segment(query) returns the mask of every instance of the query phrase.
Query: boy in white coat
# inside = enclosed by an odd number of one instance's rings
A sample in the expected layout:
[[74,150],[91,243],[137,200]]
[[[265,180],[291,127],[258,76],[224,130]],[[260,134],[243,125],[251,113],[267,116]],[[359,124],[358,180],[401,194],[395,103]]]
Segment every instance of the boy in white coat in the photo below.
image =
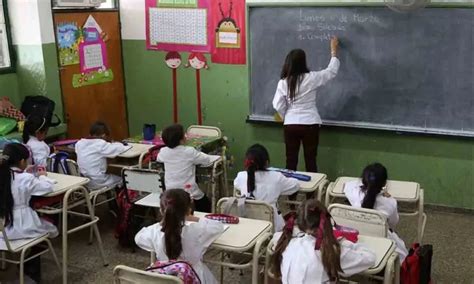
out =
[[399,216],[397,206],[397,201],[387,193],[383,192],[388,177],[386,168],[382,165],[378,163],[370,164],[364,169],[361,180],[352,181],[345,184],[344,187],[344,194],[352,206],[359,208],[365,208],[374,209],[383,213],[387,217],[389,228],[388,236],[394,241],[397,247],[395,251],[399,254],[400,262],[402,262],[408,254],[408,251],[403,240],[395,233],[395,228],[399,221]]
[[211,203],[208,197],[199,188],[195,177],[196,166],[201,165],[206,166],[210,165],[220,157],[218,156],[205,154],[191,147],[183,145],[185,141],[185,135],[183,127],[179,123],[165,128],[162,133],[162,138],[167,147],[161,148],[156,161],[164,163],[165,173],[165,188],[178,188],[185,189],[191,196],[194,201],[195,210],[202,212],[211,212]]
[[234,182],[234,187],[240,190],[242,196],[249,198],[253,198],[257,200],[265,202],[271,205],[274,210],[274,227],[277,232],[282,230],[284,225],[284,220],[277,207],[277,203],[280,195],[290,195],[296,193],[300,188],[298,180],[286,177],[280,172],[266,170],[269,164],[269,155],[265,147],[259,144],[255,144],[248,149],[246,153],[246,158],[244,164],[246,171],[239,172]]
[[89,190],[93,190],[105,187],[109,187],[120,186],[122,181],[120,177],[112,174],[107,174],[107,158],[114,158],[132,147],[117,142],[113,143],[106,141],[106,139],[110,132],[106,124],[100,122],[96,122],[91,126],[90,133],[90,137],[79,140],[75,146],[75,151],[77,155],[77,161],[81,174],[90,179],[88,186]]

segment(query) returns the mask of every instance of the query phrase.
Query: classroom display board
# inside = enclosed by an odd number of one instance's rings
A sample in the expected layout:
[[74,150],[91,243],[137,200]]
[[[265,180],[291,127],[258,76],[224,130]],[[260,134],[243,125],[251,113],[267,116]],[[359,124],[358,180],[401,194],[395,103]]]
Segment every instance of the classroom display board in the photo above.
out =
[[308,64],[311,70],[325,69],[330,59],[329,41],[332,34],[340,37],[341,47],[338,56],[342,62],[338,76],[318,91],[317,105],[324,124],[333,125],[465,136],[474,136],[474,55],[473,48],[474,8],[425,8],[412,13],[396,13],[384,7],[312,7],[278,6],[272,7],[248,6],[251,105],[249,120],[273,121],[275,112],[272,106],[272,101],[286,54],[292,49],[301,48],[306,51]]

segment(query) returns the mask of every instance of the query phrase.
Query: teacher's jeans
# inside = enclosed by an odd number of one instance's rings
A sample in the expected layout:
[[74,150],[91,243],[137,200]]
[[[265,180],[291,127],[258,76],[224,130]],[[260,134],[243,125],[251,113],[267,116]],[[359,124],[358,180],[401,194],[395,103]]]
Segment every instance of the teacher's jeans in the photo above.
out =
[[284,125],[284,134],[286,149],[286,168],[292,170],[297,170],[298,158],[300,146],[303,143],[304,157],[307,172],[317,172],[318,168],[316,162],[317,150],[319,142],[319,134],[320,124],[304,125],[294,124],[296,125]]

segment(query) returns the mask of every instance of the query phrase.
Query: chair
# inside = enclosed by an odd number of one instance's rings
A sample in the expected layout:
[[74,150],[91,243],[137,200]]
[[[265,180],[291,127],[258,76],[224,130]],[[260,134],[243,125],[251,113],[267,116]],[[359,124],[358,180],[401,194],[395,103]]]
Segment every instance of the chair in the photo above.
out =
[[[159,171],[135,168],[124,168],[122,171],[122,175],[124,186],[126,189],[126,195],[128,200],[131,204],[148,207],[155,208],[160,208],[160,196],[164,189],[164,182]],[[128,190],[131,190],[137,192],[137,197],[132,200],[128,194]]]
[[[240,216],[245,218],[254,219],[268,221],[272,224],[274,224],[274,220],[275,218],[274,214],[274,210],[272,206],[264,202],[250,199],[245,199],[245,216]],[[217,212],[222,213],[230,214],[232,215],[239,216],[238,199],[232,198],[223,198],[218,201],[217,206]],[[233,200],[233,203],[228,208],[228,202]],[[228,209],[226,213],[226,209]]]
[[[24,266],[25,262],[29,261],[49,251],[50,251],[57,266],[60,272],[61,271],[61,267],[50,241],[47,233],[43,235],[33,238],[14,240],[10,241],[4,229],[4,218],[0,218],[0,229],[3,239],[4,240],[0,239],[0,249],[1,253],[0,260],[2,263],[2,268],[5,261],[6,262],[15,264],[19,264],[20,268],[20,284],[25,283],[24,278]],[[46,243],[48,246],[41,251],[32,256],[26,257],[26,254],[29,249],[41,243]],[[16,260],[5,257],[5,252],[8,252],[12,254],[20,254],[20,259]]]
[[183,284],[183,282],[179,277],[155,273],[137,269],[122,265],[119,265],[114,268],[114,284],[156,284],[154,283],[162,284]]
[[200,136],[216,137],[220,138],[222,137],[222,133],[220,129],[216,127],[210,126],[194,125],[192,125],[187,128],[186,133],[188,134]]

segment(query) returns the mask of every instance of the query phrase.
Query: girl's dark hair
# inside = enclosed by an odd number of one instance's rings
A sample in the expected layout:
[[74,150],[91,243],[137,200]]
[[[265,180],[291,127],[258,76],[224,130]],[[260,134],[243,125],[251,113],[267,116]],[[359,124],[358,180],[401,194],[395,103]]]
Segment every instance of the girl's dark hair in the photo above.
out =
[[274,268],[277,275],[281,277],[281,272],[280,268],[284,252],[292,238],[295,219],[298,226],[301,231],[306,233],[310,232],[316,239],[315,250],[321,250],[321,257],[324,268],[329,277],[330,281],[338,281],[339,273],[343,271],[341,267],[340,260],[341,251],[339,242],[334,238],[330,214],[322,203],[314,199],[310,199],[303,202],[299,208],[298,213],[288,218],[282,234],[276,246],[273,261]]
[[22,139],[25,144],[29,141],[30,136],[36,136],[37,131],[38,132],[45,132],[48,130],[49,126],[45,118],[41,116],[37,115],[30,115],[27,119],[24,125],[24,127],[22,135]]
[[300,84],[304,77],[304,74],[310,72],[307,66],[306,59],[306,55],[303,49],[293,49],[287,54],[281,73],[280,79],[284,79],[287,81],[288,91],[289,96],[291,101],[294,101],[298,89]]
[[162,195],[160,203],[163,214],[162,227],[161,231],[164,232],[165,238],[165,252],[170,260],[176,259],[181,255],[182,251],[181,235],[182,229],[185,223],[185,219],[192,206],[191,197],[184,189],[167,189]]
[[388,176],[386,168],[382,164],[378,163],[374,163],[365,167],[362,174],[362,183],[361,190],[366,194],[362,202],[362,208],[374,209],[374,207],[377,195],[382,191],[387,182]]
[[0,217],[4,218],[6,226],[13,226],[13,210],[14,202],[11,187],[12,180],[14,176],[11,167],[16,166],[21,160],[25,160],[29,158],[30,154],[27,148],[23,145],[19,143],[11,143],[6,145],[4,149],[2,154],[0,154]]
[[162,137],[163,141],[167,147],[172,148],[174,148],[180,145],[180,142],[185,136],[184,130],[182,125],[178,124],[174,124],[165,128],[162,132]]
[[105,134],[107,136],[111,135],[110,134],[110,131],[108,127],[104,122],[98,121],[97,121],[90,127],[90,131],[89,132],[90,136],[101,136]]
[[251,197],[254,197],[253,193],[255,189],[255,171],[265,171],[269,162],[269,156],[268,152],[264,146],[260,144],[254,144],[247,150],[246,155],[245,162],[245,166],[247,173],[247,189]]

